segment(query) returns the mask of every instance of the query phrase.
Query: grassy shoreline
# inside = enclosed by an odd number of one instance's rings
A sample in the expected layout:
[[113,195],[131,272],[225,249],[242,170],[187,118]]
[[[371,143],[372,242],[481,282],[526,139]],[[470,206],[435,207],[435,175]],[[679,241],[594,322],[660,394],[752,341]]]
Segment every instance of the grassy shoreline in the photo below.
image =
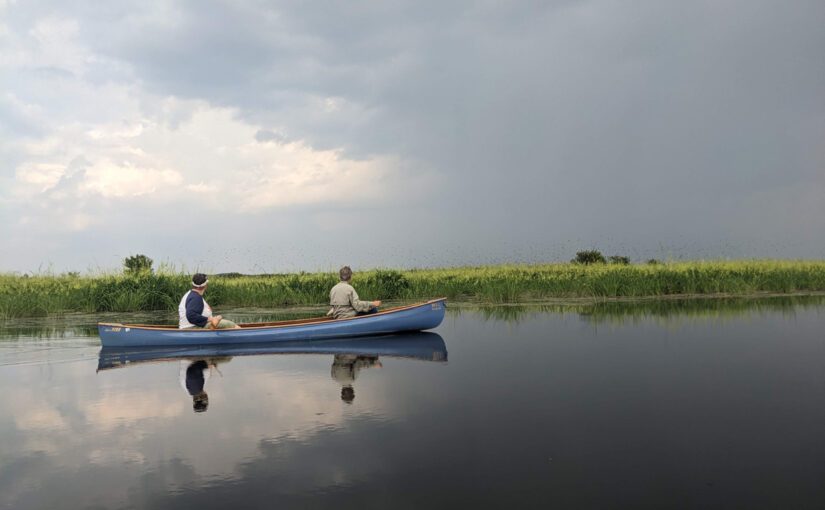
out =
[[[468,315],[483,321],[502,321],[515,324],[539,315],[554,314],[575,314],[579,320],[597,327],[601,325],[621,326],[630,323],[650,322],[670,328],[699,321],[715,321],[726,322],[755,316],[762,317],[768,314],[778,314],[785,318],[795,320],[800,312],[810,309],[821,309],[825,304],[825,292],[810,293],[777,294],[749,296],[732,296],[706,295],[683,298],[672,296],[664,298],[610,298],[595,300],[584,298],[562,299],[518,303],[496,304],[453,300],[448,304],[447,315],[454,317]],[[29,317],[0,320],[0,343],[7,340],[81,338],[97,336],[97,322],[120,322],[136,324],[171,324],[177,321],[177,310],[155,311],[136,312],[73,312],[45,317]],[[271,309],[265,308],[221,308],[221,314],[237,322],[256,322],[299,319],[322,316],[327,309],[327,305],[295,305]],[[391,301],[388,306],[407,304],[403,301]]]
[[[450,299],[495,304],[555,300],[596,300],[685,297],[814,294],[825,292],[825,261],[750,260],[746,261],[678,262],[656,265],[578,264],[511,265],[415,270],[374,270],[354,273],[353,283],[362,299],[420,300],[444,296]],[[97,312],[159,310],[174,310],[184,292],[188,289],[189,275],[180,273],[145,273],[137,275],[45,275],[25,276],[0,274],[0,319],[57,315],[69,312]],[[275,275],[213,275],[206,298],[215,307],[252,307],[271,308],[288,305],[327,303],[329,289],[337,282],[337,275],[331,272]]]

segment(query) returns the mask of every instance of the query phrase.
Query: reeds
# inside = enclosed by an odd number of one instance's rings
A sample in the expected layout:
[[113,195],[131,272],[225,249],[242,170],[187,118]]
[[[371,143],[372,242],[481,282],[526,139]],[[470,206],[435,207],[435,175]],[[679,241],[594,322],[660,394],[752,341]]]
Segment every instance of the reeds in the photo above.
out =
[[[609,298],[697,294],[750,295],[760,293],[784,293],[825,291],[825,261],[795,261],[755,260],[747,261],[686,262],[648,265],[591,264],[514,265],[418,270],[376,270],[354,273],[353,284],[362,299],[421,300],[441,296],[492,303],[504,303],[555,298]],[[175,310],[183,293],[189,288],[190,274],[160,272],[156,274],[82,276],[72,275],[0,275],[0,318],[53,315],[71,311],[96,312],[152,310]],[[214,306],[243,306],[268,308],[297,304],[319,304],[327,302],[329,290],[338,281],[336,273],[325,272],[278,275],[238,276],[211,276],[206,298]]]

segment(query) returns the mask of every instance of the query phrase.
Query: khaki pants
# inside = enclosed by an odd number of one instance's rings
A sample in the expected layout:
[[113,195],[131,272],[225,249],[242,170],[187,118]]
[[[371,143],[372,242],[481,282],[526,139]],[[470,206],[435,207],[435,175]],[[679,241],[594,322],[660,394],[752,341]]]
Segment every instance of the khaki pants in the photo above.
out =
[[[234,329],[237,324],[232,321],[225,319],[221,319],[218,325],[215,329]],[[200,329],[210,329],[210,324],[208,321],[205,326]]]

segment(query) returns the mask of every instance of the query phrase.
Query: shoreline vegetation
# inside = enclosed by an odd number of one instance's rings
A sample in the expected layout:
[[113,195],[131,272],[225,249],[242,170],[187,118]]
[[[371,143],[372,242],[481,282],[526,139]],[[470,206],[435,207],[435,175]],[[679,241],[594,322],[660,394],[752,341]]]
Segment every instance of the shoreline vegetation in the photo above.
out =
[[[533,302],[494,304],[463,301],[452,301],[447,308],[447,314],[453,317],[470,314],[485,321],[502,321],[515,324],[539,314],[576,314],[579,319],[596,326],[607,324],[618,326],[652,320],[657,324],[671,327],[693,321],[727,321],[777,312],[786,317],[796,317],[799,311],[809,308],[821,308],[825,303],[825,291],[816,293],[778,294],[733,297],[716,295],[686,297],[670,296],[666,298],[616,298],[597,300],[582,298],[572,300],[558,299]],[[97,323],[107,321],[134,324],[168,324],[177,321],[177,310],[161,311],[115,312],[73,312],[41,318],[19,318],[0,321],[0,340],[27,338],[45,339],[91,337],[98,335]],[[275,309],[241,308],[224,308],[221,313],[238,322],[260,322],[301,319],[324,315],[328,305],[294,305]],[[387,302],[388,307],[405,304],[400,302]]]
[[[549,302],[564,303],[707,297],[753,297],[779,295],[819,295],[825,292],[825,261],[744,260],[726,261],[674,262],[638,265],[616,263],[517,265],[400,270],[378,269],[353,273],[353,283],[361,298],[414,302],[439,297],[477,304],[495,304]],[[61,315],[70,312],[122,312],[176,309],[181,296],[188,290],[191,274],[146,270],[86,276],[75,273],[59,275],[48,274],[34,275],[0,274],[0,319]],[[320,305],[328,302],[329,289],[338,282],[337,273],[331,272],[252,275],[232,273],[211,276],[207,299],[213,307],[243,307],[274,308],[292,305]]]

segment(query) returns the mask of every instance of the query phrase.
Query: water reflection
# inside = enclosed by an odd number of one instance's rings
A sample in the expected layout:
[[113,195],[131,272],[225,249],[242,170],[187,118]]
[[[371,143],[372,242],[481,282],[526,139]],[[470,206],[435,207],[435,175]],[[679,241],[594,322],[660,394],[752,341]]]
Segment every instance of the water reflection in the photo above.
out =
[[[437,329],[450,346],[450,365],[444,339],[434,333],[276,345],[99,349],[96,337],[73,341],[7,341],[8,352],[32,348],[26,363],[13,362],[0,350],[0,508],[259,508],[273,506],[292,508],[454,508],[460,506],[487,508],[825,508],[825,405],[825,346],[822,333],[825,306],[784,308],[785,299],[731,312],[732,320],[687,321],[687,327],[673,329],[669,325],[695,315],[642,308],[640,322],[604,328],[570,313],[523,314],[516,328],[507,320],[486,319],[477,312],[453,315]],[[636,312],[597,307],[593,317],[634,318]],[[194,395],[207,393],[206,412],[194,412]],[[723,309],[712,313],[709,301],[697,317],[729,317]],[[54,356],[54,350],[90,353]]]
[[203,412],[207,410],[208,404],[208,396],[204,389],[205,380],[209,371],[209,365],[203,360],[197,360],[190,363],[184,369],[185,363],[181,363],[182,373],[182,385],[192,397],[193,401],[193,410],[196,412]]
[[341,384],[341,400],[351,404],[355,397],[354,387],[354,383],[360,371],[365,368],[371,368],[373,367],[380,368],[384,365],[378,361],[378,356],[369,356],[349,354],[336,354],[332,362],[331,373],[332,379]]
[[284,342],[266,345],[257,344],[232,344],[203,346],[135,347],[104,347],[100,350],[97,371],[155,362],[167,362],[176,360],[180,362],[179,378],[181,386],[192,399],[194,413],[205,412],[209,406],[209,397],[205,389],[206,383],[213,373],[222,374],[218,365],[229,362],[234,356],[291,355],[297,354],[314,355],[333,355],[330,372],[332,379],[341,385],[341,400],[351,405],[355,397],[354,384],[360,371],[369,368],[382,368],[384,364],[379,361],[380,356],[417,359],[436,362],[447,362],[447,352],[445,342],[440,335],[430,332],[417,332],[382,336],[296,342]]
[[311,341],[283,342],[268,344],[230,344],[199,346],[139,347],[102,347],[98,358],[98,371],[114,368],[121,368],[141,363],[187,359],[194,360],[212,358],[230,358],[234,356],[272,355],[279,354],[322,354],[368,356],[388,356],[410,358],[442,362],[447,360],[447,350],[443,339],[439,334],[431,332],[417,332],[404,334]]
[[595,324],[636,324],[652,318],[663,324],[679,322],[688,319],[727,320],[741,317],[758,316],[768,313],[777,313],[790,318],[800,310],[821,308],[825,303],[825,295],[781,296],[727,297],[710,296],[687,298],[670,298],[666,297],[634,300],[565,300],[557,302],[487,306],[453,304],[446,312],[451,315],[459,315],[468,310],[487,321],[502,321],[516,323],[529,320],[536,315],[576,313],[582,320]]
[[208,395],[204,389],[205,383],[211,376],[214,371],[223,376],[218,367],[218,363],[225,363],[231,360],[231,357],[219,357],[221,358],[200,359],[192,361],[181,360],[180,365],[180,375],[179,377],[181,385],[192,398],[193,404],[193,411],[197,413],[206,411],[209,403],[208,399]]
[[[572,299],[527,304],[487,305],[481,306],[477,303],[451,302],[446,313],[454,317],[470,311],[475,315],[487,321],[521,322],[542,314],[578,314],[584,321],[596,324],[614,324],[637,323],[652,317],[663,323],[693,319],[723,320],[777,312],[790,318],[799,310],[821,308],[825,303],[825,295],[780,295],[763,297],[696,297],[688,299],[664,298],[615,301]],[[27,341],[35,339],[49,341],[64,339],[83,341],[93,337],[97,343],[97,322],[123,322],[147,324],[167,324],[177,322],[177,313],[164,312],[148,312],[81,314],[68,314],[58,317],[47,317],[0,320],[0,340]],[[237,322],[262,322],[308,318],[322,315],[326,308],[295,306],[277,310],[229,309],[224,315]]]

